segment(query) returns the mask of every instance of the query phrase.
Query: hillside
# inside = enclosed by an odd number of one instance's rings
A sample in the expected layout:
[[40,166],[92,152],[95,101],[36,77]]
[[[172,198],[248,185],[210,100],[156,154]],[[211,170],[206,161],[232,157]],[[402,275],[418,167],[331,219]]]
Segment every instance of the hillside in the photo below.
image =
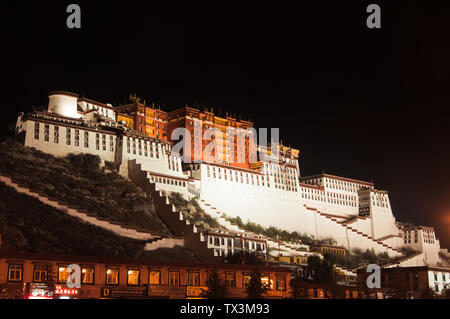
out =
[[169,236],[169,230],[156,214],[150,211],[147,206],[146,196],[144,192],[130,181],[124,178],[117,173],[100,167],[100,161],[99,157],[86,154],[78,155],[69,155],[63,159],[26,147],[12,139],[8,139],[0,143],[0,174],[10,177],[17,183],[22,184],[36,192],[56,199],[80,210],[86,211],[99,217],[128,226]]
[[179,247],[172,249],[162,249],[150,252],[143,250],[145,242],[119,236],[108,231],[86,223],[63,212],[46,205],[34,198],[19,193],[0,182],[0,231],[2,242],[2,247],[10,250],[34,253],[57,254],[66,254],[90,256],[134,258],[150,258],[156,260],[173,260],[196,261],[191,252]]

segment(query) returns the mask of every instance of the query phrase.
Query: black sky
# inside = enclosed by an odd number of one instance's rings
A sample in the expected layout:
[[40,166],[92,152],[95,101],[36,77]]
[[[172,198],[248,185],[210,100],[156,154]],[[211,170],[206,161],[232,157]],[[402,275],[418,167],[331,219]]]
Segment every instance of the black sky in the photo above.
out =
[[[450,99],[450,21],[447,8],[433,1],[316,1],[297,5],[252,2],[245,6],[221,2],[211,6],[164,2],[164,5],[150,2],[74,1],[34,1],[28,4],[19,2],[4,4],[1,10],[2,94],[3,123],[1,135],[7,134],[7,123],[14,122],[17,112],[30,110],[33,105],[47,105],[47,92],[55,90],[72,91],[103,102],[119,103],[125,101],[132,92],[148,100],[173,106],[194,102],[240,114],[251,119],[257,127],[279,127],[283,142],[301,149],[300,161],[302,176],[323,172],[376,182],[376,188],[390,190],[391,205],[398,220],[436,227],[441,246],[450,247],[450,172],[448,161],[450,153],[448,108]],[[82,10],[82,30],[69,30],[66,26],[66,8],[69,3],[78,3]],[[382,10],[382,30],[369,30],[366,26],[366,8],[369,3],[378,3]]]

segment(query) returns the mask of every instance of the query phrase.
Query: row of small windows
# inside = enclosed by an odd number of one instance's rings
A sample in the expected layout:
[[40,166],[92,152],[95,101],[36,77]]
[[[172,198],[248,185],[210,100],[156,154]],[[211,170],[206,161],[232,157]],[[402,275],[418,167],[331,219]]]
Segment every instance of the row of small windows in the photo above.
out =
[[[413,242],[412,238],[412,234],[414,234],[414,243],[418,243],[418,230],[406,230],[404,234],[404,243],[405,243],[409,244]],[[429,230],[423,230],[422,235],[423,233],[423,241],[426,243],[432,244],[435,242],[434,233],[433,231]]]
[[169,185],[179,186],[186,187],[186,183],[185,181],[181,181],[176,179],[166,178],[151,176],[150,178],[151,182],[156,183],[161,183]]
[[127,152],[128,154],[132,153],[132,154],[141,156],[143,155],[146,157],[156,158],[158,159],[160,158],[159,149],[156,144],[151,144],[150,142],[139,140],[135,138],[127,138]]
[[297,174],[297,169],[282,166],[270,163],[267,163],[267,169],[270,173],[271,171],[276,172],[286,172],[294,174]]
[[[108,148],[112,153],[115,148],[114,142],[114,138],[112,135],[108,135],[96,133],[95,135],[96,143],[96,150],[100,150],[107,151]],[[73,146],[80,147],[80,130],[66,127],[66,132],[65,139],[66,145],[72,145],[72,130],[74,133]],[[54,126],[53,135],[53,142],[58,145],[60,141],[60,126]],[[50,125],[46,124],[44,126],[44,142],[50,142]],[[40,123],[35,122],[34,137],[35,141],[40,139]],[[81,131],[84,132],[83,137],[83,143],[85,148],[89,148],[89,132],[85,131]]]
[[87,106],[89,110],[93,109],[97,111],[98,111],[98,113],[106,117],[115,118],[115,112],[109,109],[108,109],[91,104],[87,104]]
[[320,201],[335,204],[356,207],[358,206],[357,199],[355,196],[350,196],[341,194],[326,192],[321,192],[317,193],[317,191],[313,191],[306,188],[302,188],[302,198],[307,199]]
[[243,183],[245,178],[245,180],[248,185],[251,181],[251,185],[265,186],[264,178],[262,176],[248,173],[237,172],[230,169],[226,169],[218,168],[216,173],[216,167],[213,167],[207,166],[207,176],[210,177],[216,178]]
[[[338,180],[324,178],[325,187],[347,191],[356,192],[361,188],[361,185],[356,183]],[[322,182],[322,178],[312,178],[314,179],[305,180],[306,183],[311,184],[321,184]]]
[[[10,263],[8,266],[8,275],[7,273],[8,282],[23,282],[24,265],[17,263]],[[42,264],[35,264],[33,270],[33,282],[38,283],[45,283],[48,279],[49,273],[49,269],[48,265]],[[120,267],[108,266],[106,269],[105,284],[116,286],[120,284]],[[138,268],[129,267],[127,272],[126,283],[130,286],[137,286],[141,284],[141,270]],[[82,266],[81,284],[95,284],[95,270],[94,266]],[[65,284],[71,273],[69,267],[60,265],[62,266],[58,266],[57,283]],[[180,286],[180,271],[176,270],[169,270],[167,279],[168,285],[175,286]],[[148,281],[149,285],[161,285],[161,270],[149,270]],[[200,286],[200,272],[194,271],[188,271],[188,286]],[[225,285],[228,287],[236,287],[236,272],[225,272]],[[286,291],[286,276],[276,274],[276,290]],[[268,275],[261,275],[261,283],[269,289],[273,289],[273,282]],[[250,273],[243,273],[242,287],[248,287],[251,277]],[[210,281],[212,273],[208,273],[208,281]]]
[[[49,269],[48,265],[43,265],[35,264],[33,270],[33,283],[45,283],[48,279],[49,273]],[[8,264],[8,282],[23,282],[23,264]],[[106,285],[120,285],[120,267],[107,267],[106,271],[105,282]],[[85,266],[81,268],[81,284],[91,285],[95,283],[95,268],[92,266]],[[141,277],[141,270],[137,268],[128,268],[126,282],[130,286],[136,286],[140,285]],[[65,266],[59,266],[56,279],[58,283],[65,284],[71,272],[69,268]],[[149,270],[149,284],[154,285],[161,285],[161,270]],[[168,275],[168,285],[180,285],[180,271],[170,271]],[[194,286],[199,286],[200,282],[200,274],[197,272],[189,272],[189,285]]]

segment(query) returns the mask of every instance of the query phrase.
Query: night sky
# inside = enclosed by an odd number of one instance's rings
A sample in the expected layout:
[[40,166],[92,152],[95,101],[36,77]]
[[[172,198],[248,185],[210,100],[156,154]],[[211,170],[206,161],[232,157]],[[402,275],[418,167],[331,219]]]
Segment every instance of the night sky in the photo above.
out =
[[[15,121],[18,112],[48,104],[48,92],[56,90],[71,91],[102,102],[116,104],[124,102],[132,92],[147,100],[173,107],[196,103],[238,114],[253,121],[256,127],[279,127],[283,143],[301,149],[301,175],[310,175],[322,172],[374,182],[377,188],[389,191],[396,220],[435,227],[442,247],[450,247],[450,172],[448,161],[450,153],[448,108],[450,104],[450,21],[448,10],[434,1],[314,1],[314,5],[301,0],[298,5],[253,2],[246,6],[220,2],[213,6],[168,3],[164,5],[144,2],[81,1],[57,2],[32,1],[29,5],[18,1],[2,5],[0,22],[2,66],[2,135],[8,134],[8,124]],[[66,26],[66,6],[71,3],[80,4],[82,12],[82,30],[69,30]],[[366,6],[371,3],[380,4],[382,12],[382,28],[378,31],[366,27]]]

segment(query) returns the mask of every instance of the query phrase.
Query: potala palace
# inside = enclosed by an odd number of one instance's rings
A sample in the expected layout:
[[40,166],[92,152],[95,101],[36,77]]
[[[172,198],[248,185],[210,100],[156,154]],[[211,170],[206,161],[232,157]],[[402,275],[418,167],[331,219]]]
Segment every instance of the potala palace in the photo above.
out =
[[[98,102],[67,92],[54,92],[49,95],[48,109],[44,112],[21,113],[17,119],[16,133],[27,147],[31,147],[56,156],[65,156],[71,153],[87,153],[100,156],[102,163],[113,163],[120,174],[133,180],[140,186],[148,188],[156,205],[167,201],[163,194],[170,192],[180,193],[187,199],[195,197],[206,212],[216,218],[230,233],[243,232],[236,225],[229,222],[223,216],[240,217],[266,227],[274,226],[287,231],[305,233],[317,239],[332,237],[341,246],[349,250],[354,248],[373,249],[378,253],[386,252],[393,257],[403,256],[400,247],[408,246],[420,252],[405,260],[402,265],[409,266],[436,265],[439,261],[440,245],[433,228],[397,222],[392,211],[387,191],[376,189],[373,183],[325,174],[310,176],[301,176],[299,168],[299,151],[280,143],[263,146],[252,142],[253,123],[231,114],[216,114],[213,109],[207,110],[186,106],[170,111],[165,111],[154,105],[149,105],[132,95],[130,104],[116,106]],[[245,139],[217,140],[225,150],[214,152],[214,159],[200,156],[200,160],[193,161],[195,154],[173,152],[175,142],[171,141],[172,133],[178,128],[184,128],[194,137],[211,128],[224,132],[232,130],[244,135]],[[208,244],[208,248],[215,247],[214,255],[227,254],[235,245],[226,240],[215,244],[208,236],[214,239],[214,231],[200,233],[200,238]],[[186,146],[201,154],[205,147],[205,142],[196,138],[184,141]],[[282,249],[287,254],[298,254],[298,244],[284,243]],[[228,159],[232,157],[244,159],[238,163]],[[252,151],[257,151],[258,159],[252,160]],[[278,247],[278,243],[268,242],[269,247]],[[258,243],[258,236],[247,235],[254,239],[254,243]],[[174,211],[178,222],[183,217]],[[170,218],[166,217],[166,223],[175,223]],[[217,232],[217,236],[227,233],[223,230]],[[194,233],[199,231],[193,226]]]

